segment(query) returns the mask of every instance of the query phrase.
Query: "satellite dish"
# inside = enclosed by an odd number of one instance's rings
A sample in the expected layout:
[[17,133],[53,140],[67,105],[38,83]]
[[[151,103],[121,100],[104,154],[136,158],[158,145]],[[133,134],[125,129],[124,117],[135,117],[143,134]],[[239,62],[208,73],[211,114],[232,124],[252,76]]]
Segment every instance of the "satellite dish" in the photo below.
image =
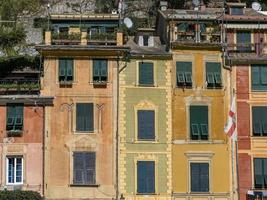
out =
[[252,5],[252,9],[255,11],[261,11],[262,7],[261,4],[260,4],[257,2],[253,2]]
[[199,6],[200,5],[200,1],[198,0],[193,0],[193,4],[196,6]]
[[133,25],[133,23],[131,19],[127,17],[125,18],[124,18],[123,22],[126,26],[127,28],[131,28]]

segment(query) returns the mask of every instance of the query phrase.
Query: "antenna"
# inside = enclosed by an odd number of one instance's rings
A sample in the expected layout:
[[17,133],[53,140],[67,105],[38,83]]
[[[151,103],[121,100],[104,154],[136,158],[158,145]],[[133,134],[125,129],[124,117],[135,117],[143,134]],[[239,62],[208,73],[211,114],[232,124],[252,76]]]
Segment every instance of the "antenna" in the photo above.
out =
[[123,22],[126,26],[127,28],[131,28],[133,25],[133,23],[131,19],[127,17],[125,18],[124,18]]
[[261,11],[262,7],[260,3],[256,2],[253,2],[252,5],[252,9],[255,11]]

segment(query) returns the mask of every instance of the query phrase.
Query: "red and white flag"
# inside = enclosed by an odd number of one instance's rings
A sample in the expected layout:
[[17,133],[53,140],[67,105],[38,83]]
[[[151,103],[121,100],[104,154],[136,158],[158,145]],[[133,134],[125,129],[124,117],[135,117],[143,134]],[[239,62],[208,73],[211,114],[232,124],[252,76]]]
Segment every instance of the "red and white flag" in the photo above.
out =
[[231,108],[229,112],[228,117],[227,123],[224,128],[224,132],[234,141],[237,141],[237,136],[236,119],[236,110],[235,95],[232,100]]

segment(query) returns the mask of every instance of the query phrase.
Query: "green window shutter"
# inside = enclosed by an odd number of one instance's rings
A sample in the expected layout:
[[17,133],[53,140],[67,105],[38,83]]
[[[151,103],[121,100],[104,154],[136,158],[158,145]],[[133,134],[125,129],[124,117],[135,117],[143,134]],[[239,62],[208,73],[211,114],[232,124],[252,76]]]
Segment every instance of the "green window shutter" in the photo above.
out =
[[263,108],[259,107],[252,107],[252,118],[253,130],[253,134],[254,136],[258,136],[262,135],[262,129],[261,114],[261,109]]
[[255,188],[262,188],[264,184],[263,169],[263,159],[257,158],[255,159],[254,160],[254,178]]
[[221,87],[222,82],[221,77],[221,64],[217,62],[207,62],[206,65],[206,80],[208,85],[207,86],[208,88],[215,87]]
[[190,106],[190,125],[191,139],[194,140],[199,140],[199,139],[203,140],[207,140],[208,138],[208,106]]
[[265,67],[262,66],[261,69],[261,74],[260,72],[261,80],[261,84],[263,85],[267,85],[267,66]]
[[59,76],[65,76],[67,74],[66,69],[66,60],[64,59],[59,59]]
[[94,80],[98,79],[96,80],[98,80],[100,75],[101,64],[99,60],[93,60],[93,72]]
[[265,157],[263,160],[263,174],[264,184],[264,188],[267,188],[267,160]]
[[101,76],[107,76],[107,60],[102,60],[101,65]]
[[191,87],[192,85],[192,62],[176,62],[176,77],[177,87],[185,87],[183,86]]
[[93,60],[93,80],[97,82],[102,81],[107,81],[108,70],[107,65],[107,60],[105,59],[97,59]]
[[10,130],[14,129],[16,114],[16,107],[11,105],[8,105],[7,108],[6,123],[6,129],[9,130]]
[[153,63],[141,63],[140,61],[139,66],[139,84],[142,85],[152,85],[153,87],[154,81],[154,74]]
[[251,87],[256,86],[260,84],[260,68],[258,66],[252,65],[251,69],[252,73],[252,84],[253,86]]
[[73,76],[73,59],[68,59],[66,60],[67,66],[67,76]]

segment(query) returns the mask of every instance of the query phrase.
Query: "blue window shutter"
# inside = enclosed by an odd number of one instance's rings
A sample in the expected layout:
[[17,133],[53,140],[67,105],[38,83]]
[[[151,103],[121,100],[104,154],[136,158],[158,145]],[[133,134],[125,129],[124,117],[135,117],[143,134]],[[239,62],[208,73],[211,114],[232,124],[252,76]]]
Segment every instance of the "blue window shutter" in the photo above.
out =
[[154,74],[153,63],[141,63],[140,61],[139,66],[139,84],[142,85],[153,85],[154,83]]
[[74,153],[73,154],[73,183],[76,184],[85,184],[85,176],[84,172],[85,168],[84,161],[84,154],[81,152],[76,152]]
[[200,167],[198,163],[191,163],[190,166],[191,175],[190,173],[191,183],[191,192],[199,192],[200,190],[200,178],[199,180]]
[[238,46],[237,49],[241,52],[247,52],[251,50],[251,47],[249,46],[251,43],[251,33],[247,31],[238,31],[236,35],[237,35],[237,44],[244,45],[248,45],[246,46]]
[[137,114],[138,116],[138,139],[149,139],[151,140],[155,139],[155,111],[151,110],[138,110]]
[[207,163],[201,163],[199,164],[200,166],[200,191],[203,192],[209,192],[209,164]]
[[89,152],[91,153],[85,153],[85,183],[88,184],[94,184],[96,183],[95,174],[96,157],[94,152]]
[[84,117],[85,131],[94,131],[94,110],[93,103],[85,103],[84,106],[84,115],[85,113]]
[[148,194],[155,193],[155,165],[154,161],[138,161],[137,164],[137,193],[144,194]]

